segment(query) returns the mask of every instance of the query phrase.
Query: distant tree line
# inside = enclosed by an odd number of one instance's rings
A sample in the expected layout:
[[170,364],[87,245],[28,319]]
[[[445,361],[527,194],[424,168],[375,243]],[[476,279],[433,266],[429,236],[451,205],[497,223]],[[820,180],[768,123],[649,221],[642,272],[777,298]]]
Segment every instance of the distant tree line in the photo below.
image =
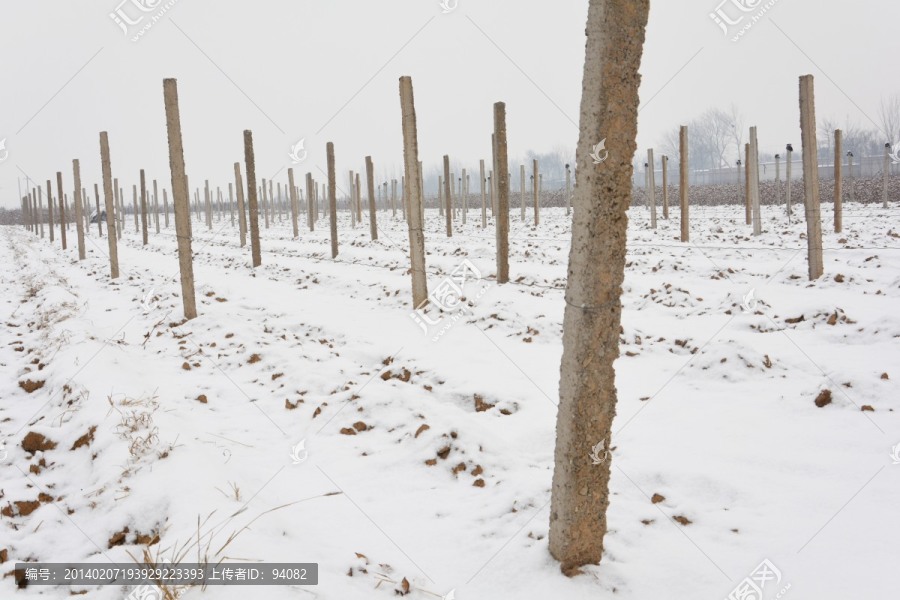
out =
[[[687,123],[689,130],[689,151],[692,170],[711,170],[735,166],[736,161],[744,159],[745,118],[733,103],[727,110],[717,107],[711,107]],[[820,157],[833,156],[834,130],[840,128],[843,132],[843,147],[846,152],[852,152],[856,156],[880,156],[884,151],[885,143],[900,144],[900,93],[895,93],[882,99],[878,113],[872,117],[864,116],[869,125],[861,125],[845,118],[843,123],[838,119],[829,117],[819,118],[818,144]],[[659,144],[662,155],[675,159],[679,156],[679,125],[665,133]],[[774,158],[774,154],[760,152],[760,161],[771,162]],[[640,155],[635,160],[636,165],[643,165],[644,161]],[[784,140],[785,144],[793,140]]]

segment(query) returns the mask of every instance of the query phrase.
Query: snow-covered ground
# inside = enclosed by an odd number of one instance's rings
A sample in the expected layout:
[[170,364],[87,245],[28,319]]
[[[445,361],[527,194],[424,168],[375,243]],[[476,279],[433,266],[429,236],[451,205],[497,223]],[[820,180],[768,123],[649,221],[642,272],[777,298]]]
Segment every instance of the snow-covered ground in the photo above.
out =
[[[806,277],[805,222],[788,222],[781,207],[764,207],[764,235],[753,237],[740,206],[694,210],[691,244],[679,243],[677,212],[650,231],[645,207],[631,209],[621,356],[616,364],[619,401],[613,436],[610,523],[603,563],[567,579],[548,554],[547,538],[569,225],[563,209],[544,209],[538,228],[512,210],[511,284],[494,283],[494,228],[481,229],[479,209],[447,239],[440,216],[429,211],[426,237],[429,290],[437,290],[451,273],[466,270],[466,308],[411,317],[407,232],[401,219],[379,211],[380,240],[368,240],[368,220],[351,230],[348,213],[340,214],[340,257],[331,261],[326,219],[293,241],[287,220],[263,229],[263,266],[253,271],[230,220],[193,224],[199,318],[183,324],[173,228],[142,245],[129,217],[119,251],[122,278],[110,281],[105,239],[90,230],[87,261],[78,262],[72,227],[67,251],[12,226],[0,232],[0,367],[0,426],[6,449],[0,450],[3,574],[17,561],[130,563],[144,548],[135,542],[160,536],[150,551],[168,560],[185,548],[185,559],[319,563],[319,586],[189,589],[182,599],[392,598],[409,583],[409,598],[499,599],[722,599],[767,558],[780,571],[781,581],[767,583],[764,598],[888,599],[899,591],[900,467],[900,404],[900,206],[845,205],[844,234],[832,233],[830,205],[823,208],[825,276],[811,284]],[[122,600],[127,588],[16,588],[5,576],[0,596]]]

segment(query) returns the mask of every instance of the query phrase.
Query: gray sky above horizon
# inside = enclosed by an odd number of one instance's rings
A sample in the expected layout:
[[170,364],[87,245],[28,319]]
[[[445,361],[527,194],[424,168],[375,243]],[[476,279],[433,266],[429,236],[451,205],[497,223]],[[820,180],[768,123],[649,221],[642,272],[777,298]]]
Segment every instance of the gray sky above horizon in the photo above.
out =
[[[227,0],[178,0],[136,43],[129,40],[157,11],[142,13],[128,0],[120,8],[130,18],[146,15],[127,37],[110,16],[122,0],[19,2],[4,0],[0,4],[0,79],[4,91],[0,113],[0,140],[6,139],[6,154],[0,153],[0,207],[18,207],[17,180],[27,176],[42,184],[60,171],[71,194],[73,158],[80,159],[84,188],[101,182],[98,133],[109,131],[113,172],[129,195],[141,168],[167,188],[170,180],[161,79],[178,78],[186,163],[192,189],[206,179],[223,187],[233,180],[233,162],[243,161],[242,130],[253,129],[258,177],[287,181],[286,167],[294,167],[299,182],[308,170],[324,182],[325,142],[335,142],[339,188],[345,186],[348,170],[363,171],[365,155],[373,155],[378,181],[402,176],[402,153],[398,77],[410,74],[415,88],[420,156],[429,170],[446,154],[476,173],[479,159],[489,159],[493,102],[507,102],[510,157],[576,146],[588,0],[459,0],[455,9],[444,15],[439,0],[361,1],[272,0],[257,4]],[[900,92],[891,65],[900,53],[895,30],[900,14],[898,3],[780,0],[736,43],[731,42],[709,16],[722,0],[652,1],[643,62],[638,142],[639,152],[661,144],[665,132],[715,106],[739,105],[747,126],[758,125],[761,152],[778,152],[787,141],[799,144],[798,75],[810,73],[816,76],[817,117],[875,129],[881,97]],[[294,166],[288,152],[299,139],[305,139],[306,160]],[[740,14],[728,0],[721,10],[736,17]]]

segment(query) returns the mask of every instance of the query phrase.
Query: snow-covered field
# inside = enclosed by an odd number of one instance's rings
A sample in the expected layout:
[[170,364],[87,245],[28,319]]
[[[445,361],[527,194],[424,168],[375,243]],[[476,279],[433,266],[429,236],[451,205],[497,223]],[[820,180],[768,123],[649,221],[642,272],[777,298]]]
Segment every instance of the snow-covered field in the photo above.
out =
[[[0,432],[3,574],[18,561],[131,563],[151,537],[162,560],[186,547],[185,559],[319,563],[319,586],[189,589],[182,599],[393,598],[407,580],[410,599],[723,599],[766,558],[780,571],[781,581],[768,583],[764,598],[887,600],[900,591],[900,447],[900,365],[900,206],[845,205],[844,234],[832,233],[830,205],[823,207],[826,276],[811,284],[806,277],[805,222],[788,222],[781,207],[764,207],[764,235],[754,238],[739,206],[693,211],[691,244],[679,243],[677,211],[652,232],[646,208],[632,208],[612,454],[612,495],[604,561],[569,580],[548,555],[547,536],[569,229],[563,209],[544,209],[539,227],[519,221],[518,207],[512,208],[510,285],[494,283],[494,230],[481,230],[479,210],[446,239],[441,218],[429,210],[426,239],[430,291],[464,264],[467,308],[419,321],[411,317],[406,225],[381,211],[379,241],[368,241],[368,220],[351,230],[348,213],[340,214],[340,257],[331,261],[326,219],[293,241],[287,220],[263,230],[263,266],[253,271],[230,220],[193,223],[199,318],[183,324],[173,228],[142,245],[129,217],[119,251],[122,278],[110,281],[105,239],[90,230],[87,261],[77,261],[73,226],[67,252],[16,227],[0,232],[0,367]],[[129,589],[15,587],[11,577],[2,579],[0,596],[123,600]]]

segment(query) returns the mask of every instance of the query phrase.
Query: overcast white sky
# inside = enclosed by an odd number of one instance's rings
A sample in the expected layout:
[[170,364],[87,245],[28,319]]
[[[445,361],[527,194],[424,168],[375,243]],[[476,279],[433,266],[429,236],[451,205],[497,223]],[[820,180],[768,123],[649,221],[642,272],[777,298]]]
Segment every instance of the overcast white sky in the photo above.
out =
[[[0,140],[7,139],[0,155],[0,206],[18,206],[17,178],[27,175],[42,183],[62,170],[71,193],[71,159],[80,158],[85,188],[100,180],[98,132],[109,131],[113,171],[128,190],[141,169],[170,186],[161,79],[178,77],[187,166],[193,188],[205,178],[223,186],[233,179],[233,163],[243,159],[242,130],[254,130],[258,177],[268,177],[291,165],[289,148],[303,137],[309,157],[295,168],[299,176],[310,170],[323,181],[325,142],[335,142],[340,186],[349,169],[362,170],[365,155],[373,155],[379,179],[401,175],[402,155],[398,77],[412,75],[418,116],[420,159],[433,166],[446,154],[476,170],[479,158],[489,158],[493,101],[506,101],[511,156],[576,144],[588,0],[459,0],[456,9],[444,15],[439,0],[273,0],[257,2],[230,0],[180,0],[136,43],[109,17],[122,0],[0,2],[0,75],[3,93],[0,108]],[[799,143],[798,75],[815,74],[818,116],[874,127],[881,97],[900,91],[896,70],[900,49],[896,28],[900,18],[900,3],[887,1],[779,0],[738,43],[731,42],[709,16],[722,0],[653,0],[642,68],[639,149],[660,145],[663,132],[711,107],[739,103],[749,125],[759,126],[760,152],[777,152],[787,142]],[[155,12],[141,13],[132,2],[155,6],[159,0],[126,0],[120,10],[147,23]],[[736,18],[740,13],[729,1],[721,9]]]

